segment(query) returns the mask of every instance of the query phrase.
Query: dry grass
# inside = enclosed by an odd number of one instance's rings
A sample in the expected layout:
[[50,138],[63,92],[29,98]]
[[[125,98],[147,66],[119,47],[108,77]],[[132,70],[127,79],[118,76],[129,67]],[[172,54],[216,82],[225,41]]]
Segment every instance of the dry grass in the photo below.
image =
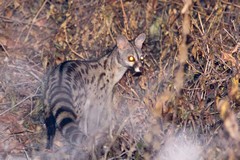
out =
[[[102,51],[112,47],[117,34],[123,34],[132,39],[140,33],[144,32],[148,35],[144,47],[146,55],[145,71],[141,77],[133,77],[128,72],[117,87],[115,99],[116,105],[115,109],[118,114],[119,128],[115,134],[115,140],[105,158],[112,159],[215,159],[240,159],[239,148],[239,116],[240,94],[239,87],[240,15],[240,4],[238,0],[228,1],[223,0],[213,1],[188,0],[166,1],[149,0],[148,2],[142,1],[95,1],[73,0],[68,2],[61,0],[56,1],[40,0],[6,0],[0,2],[0,132],[0,159],[28,159],[43,152],[45,143],[44,138],[45,131],[42,112],[44,108],[41,102],[41,87],[44,73],[49,68],[67,59],[86,59],[100,55]],[[57,139],[57,146],[63,146]],[[189,156],[188,152],[195,156]]]

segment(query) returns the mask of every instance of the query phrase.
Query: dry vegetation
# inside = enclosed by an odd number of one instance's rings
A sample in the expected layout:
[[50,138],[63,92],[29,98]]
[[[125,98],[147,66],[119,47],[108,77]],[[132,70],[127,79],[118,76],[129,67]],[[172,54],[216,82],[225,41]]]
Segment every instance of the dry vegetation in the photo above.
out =
[[[116,111],[120,124],[110,148],[105,158],[112,159],[164,159],[168,160],[181,159],[210,159],[227,159],[231,160],[240,159],[240,135],[239,131],[240,103],[240,92],[239,88],[240,74],[240,5],[239,0],[219,0],[215,1],[187,0],[166,1],[162,0],[137,1],[113,0],[100,1],[74,0],[5,0],[0,2],[0,155],[0,159],[34,159],[35,155],[44,152],[45,140],[45,132],[43,116],[44,107],[41,101],[41,89],[44,73],[54,65],[68,59],[87,59],[98,56],[106,49],[113,47],[116,35],[122,34],[131,39],[143,32],[147,34],[147,39],[144,46],[144,51],[146,55],[145,70],[141,77],[132,77],[130,73],[126,74],[116,89]],[[58,148],[62,147],[62,143],[56,139]]]

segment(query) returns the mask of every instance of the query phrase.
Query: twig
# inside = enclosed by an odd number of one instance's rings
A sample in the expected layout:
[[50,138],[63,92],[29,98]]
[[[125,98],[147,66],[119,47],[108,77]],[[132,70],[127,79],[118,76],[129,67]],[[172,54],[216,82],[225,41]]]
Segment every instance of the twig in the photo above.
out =
[[28,32],[24,41],[25,43],[27,41],[31,30],[33,25],[33,23],[35,23],[37,18],[44,7],[48,0],[45,0],[41,7],[38,11],[37,13],[32,20],[29,28]]
[[9,57],[9,53],[8,52],[2,43],[0,41],[0,44],[7,56],[8,57]]
[[205,32],[201,18],[201,16],[198,12],[198,18],[200,23],[201,29],[202,27],[202,32],[200,29],[200,31],[202,34],[203,36]]
[[[128,21],[126,13],[124,7],[123,2],[124,1],[120,0],[123,14],[124,22],[124,27],[127,32],[129,30],[128,25]],[[129,38],[128,36],[127,38]],[[127,37],[127,34],[126,35]]]
[[24,148],[24,153],[27,159],[27,160],[31,160],[31,159],[28,154],[26,150]]
[[[1,16],[0,14],[0,19],[4,21],[4,22],[13,23],[17,23],[27,25],[31,25],[31,23],[32,22],[25,22],[21,20],[16,19],[18,18],[12,19],[11,19],[7,17]],[[55,28],[47,25],[42,25],[41,27],[43,27],[47,29],[54,30],[55,30]],[[32,24],[34,26],[35,26],[39,27],[40,26],[36,24]]]
[[133,100],[137,100],[141,102],[141,100],[139,96],[133,88],[126,86],[129,88],[125,89],[127,88],[125,87],[119,83],[118,85],[126,91],[127,89],[131,90],[131,92],[138,98],[131,98],[128,96],[125,98]]
[[[24,118],[25,118],[33,113],[37,108],[33,109],[33,98],[32,100],[33,96],[32,95],[31,100],[31,109],[30,113],[27,114]],[[35,97],[41,97],[42,95],[41,94],[37,94],[37,93],[40,89],[40,87],[38,87],[35,92],[35,94],[34,92]]]
[[[122,123],[117,131],[116,136],[114,136],[112,140],[109,148],[111,148],[117,139],[120,135],[121,132],[126,125],[127,123],[130,119],[131,113],[130,114],[127,118],[126,116],[126,118]],[[106,159],[108,151],[107,153],[106,151],[104,158],[105,156],[105,160]]]
[[[115,135],[111,141],[110,145],[109,146],[110,149],[116,141],[119,136],[120,136],[122,131],[123,131],[124,127],[126,126],[128,121],[132,119],[131,118],[134,112],[137,111],[138,108],[137,108],[133,110],[132,110],[128,116],[124,119],[120,126],[119,126]],[[107,153],[109,152],[106,152],[104,156],[104,159],[108,159],[105,157],[107,157]]]
[[229,5],[233,5],[235,7],[240,8],[240,5],[237,5],[237,4],[225,1],[222,0],[222,2]]
[[30,95],[26,97],[19,102],[15,105],[10,108],[9,108],[1,113],[0,112],[0,116],[1,116],[13,109],[28,99],[34,96],[32,95]]
[[4,103],[0,103],[0,106],[11,104],[11,102],[6,102]]
[[43,82],[43,80],[33,72],[31,71],[29,71],[30,75],[33,75],[31,76],[35,77],[35,80],[36,78],[39,82]]
[[40,82],[42,82],[42,80],[38,75],[33,72],[34,71],[42,74],[43,73],[36,71],[38,70],[33,69],[29,69],[27,66],[26,68],[13,65],[8,65],[8,67],[10,67],[23,71],[28,73]]
[[84,57],[78,53],[73,49],[72,48],[69,43],[69,42],[67,34],[66,28],[64,28],[65,38],[65,40],[69,48],[74,54],[83,59],[84,59]]
[[237,42],[233,35],[232,36],[226,28],[223,28],[226,33],[236,42]]

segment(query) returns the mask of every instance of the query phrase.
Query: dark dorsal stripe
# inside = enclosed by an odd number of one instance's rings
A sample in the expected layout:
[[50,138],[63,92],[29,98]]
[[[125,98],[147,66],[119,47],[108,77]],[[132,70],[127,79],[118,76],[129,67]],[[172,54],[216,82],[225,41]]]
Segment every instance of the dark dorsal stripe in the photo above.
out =
[[68,61],[64,61],[66,62],[61,63],[59,67],[59,83],[57,84],[61,85],[63,76],[64,69],[66,64],[70,62]]

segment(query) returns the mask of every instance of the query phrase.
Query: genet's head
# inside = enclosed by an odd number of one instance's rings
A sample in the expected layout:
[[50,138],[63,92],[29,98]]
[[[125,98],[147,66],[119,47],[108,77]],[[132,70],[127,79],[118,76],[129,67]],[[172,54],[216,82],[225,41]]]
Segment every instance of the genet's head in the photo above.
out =
[[144,60],[144,56],[141,50],[142,48],[143,43],[146,38],[146,34],[142,33],[135,39],[133,43],[129,42],[126,37],[122,36],[122,35],[117,37],[116,42],[117,40],[117,45],[119,53],[118,55],[119,61],[120,64],[128,68],[131,68],[137,73],[141,72],[141,69],[143,65]]

